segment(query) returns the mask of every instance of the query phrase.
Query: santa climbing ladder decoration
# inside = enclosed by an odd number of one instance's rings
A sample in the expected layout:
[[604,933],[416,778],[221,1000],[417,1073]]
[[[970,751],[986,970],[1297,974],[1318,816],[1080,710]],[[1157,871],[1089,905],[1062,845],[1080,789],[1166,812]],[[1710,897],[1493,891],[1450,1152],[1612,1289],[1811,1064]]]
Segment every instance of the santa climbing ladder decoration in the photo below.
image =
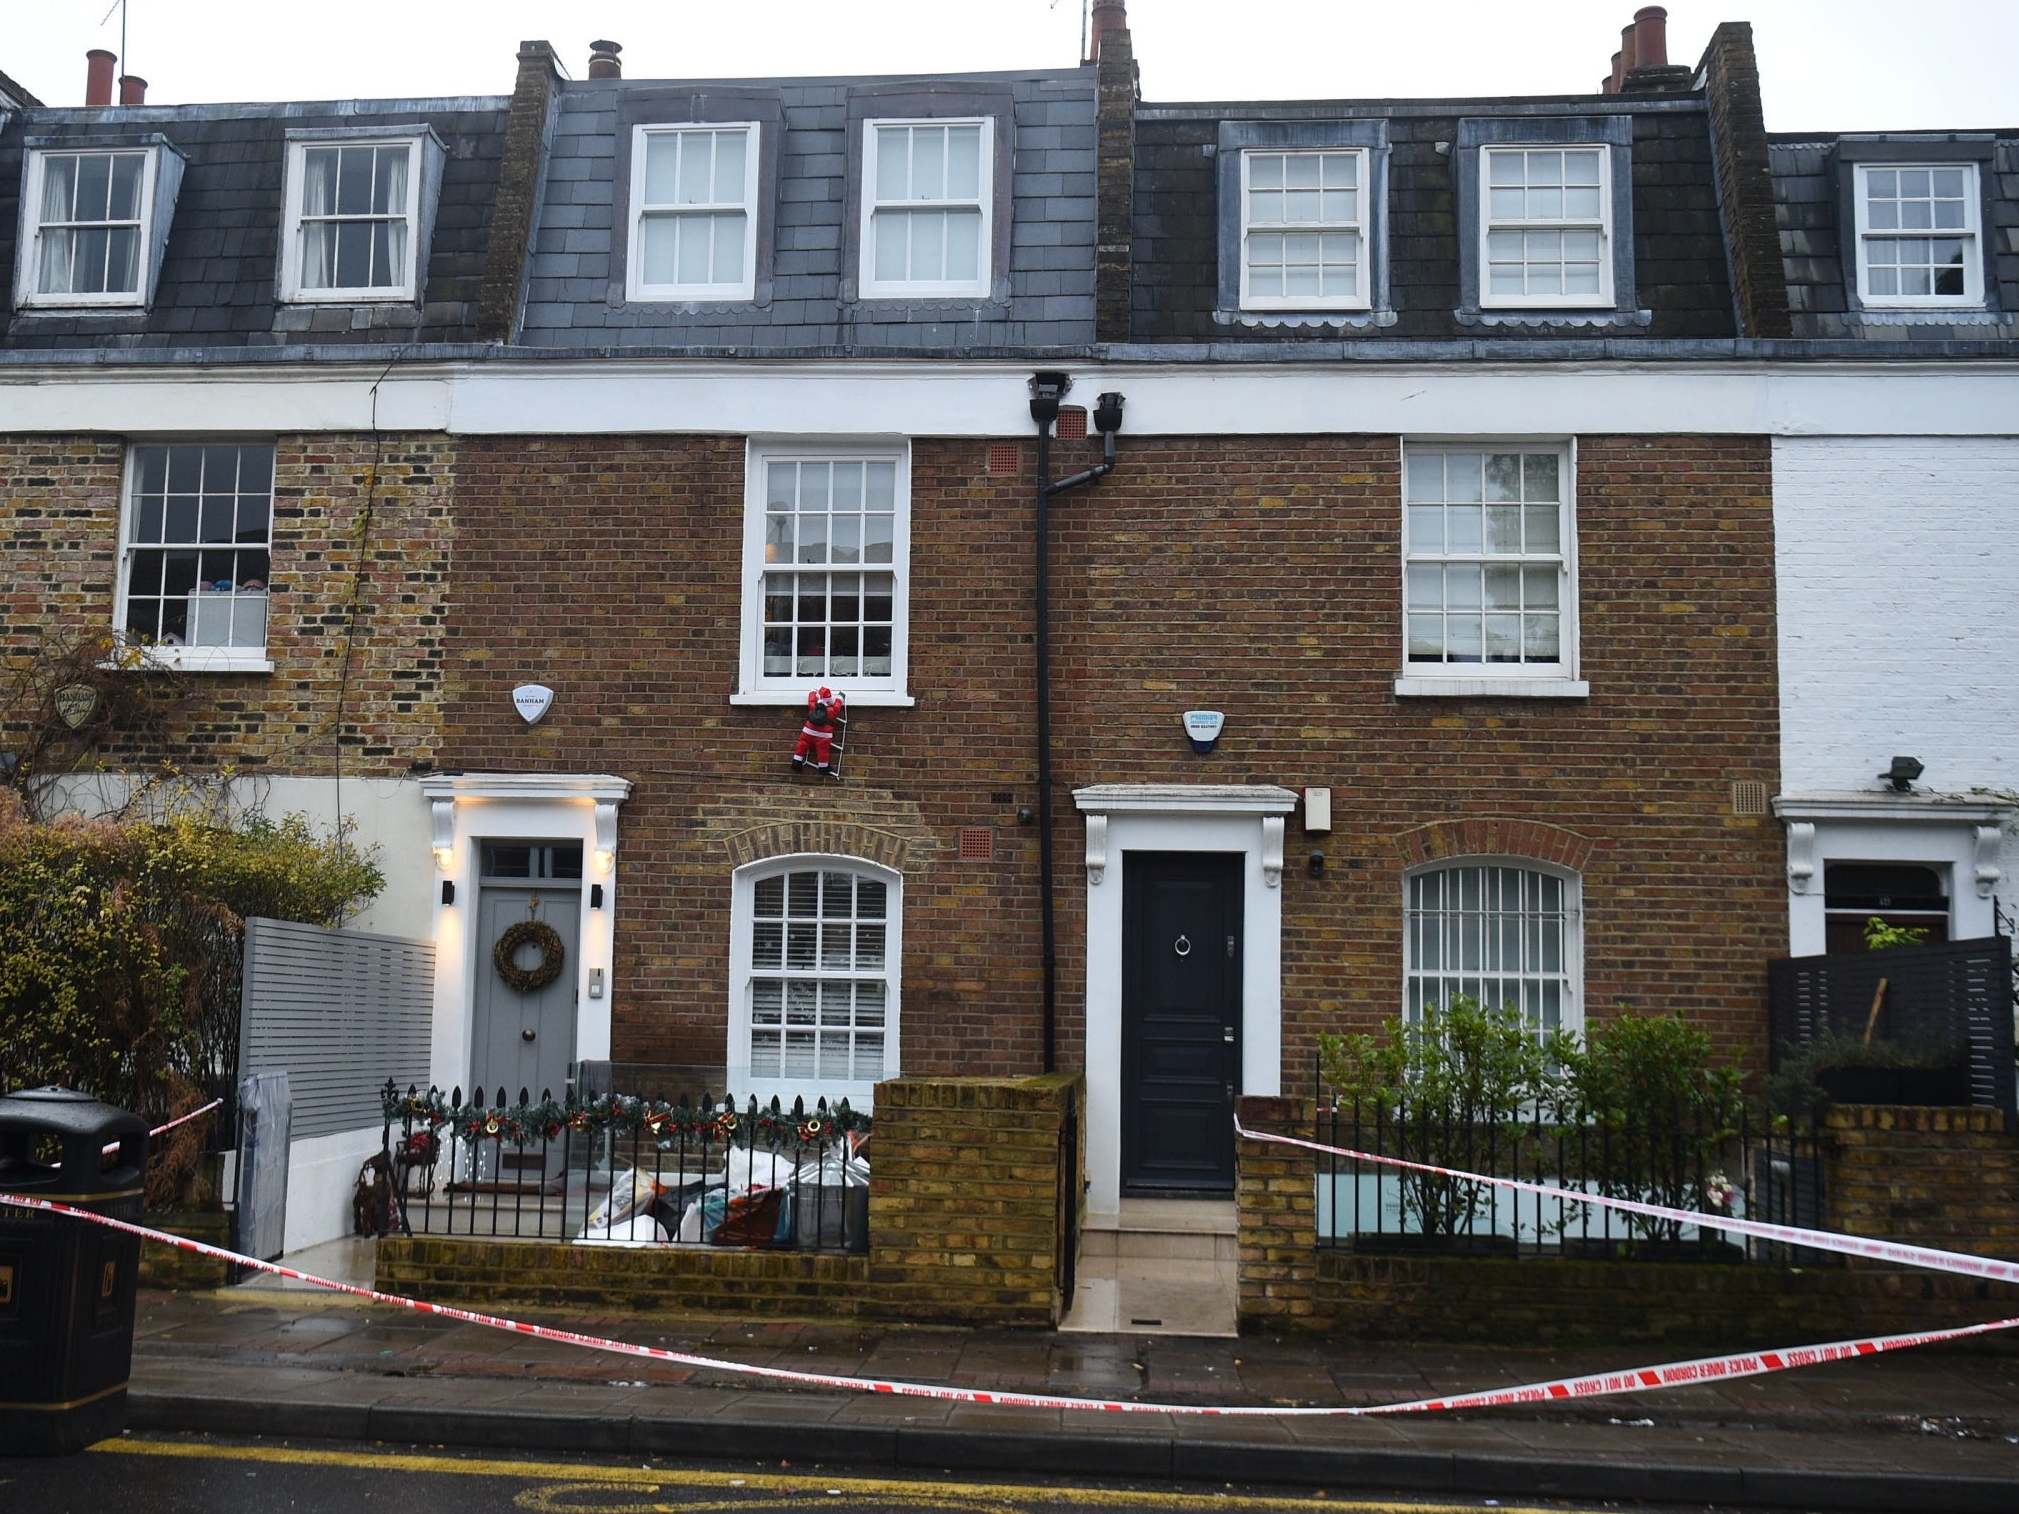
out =
[[845,696],[823,685],[808,693],[802,727],[793,752],[792,763],[795,772],[810,769],[836,779],[840,779],[847,725]]

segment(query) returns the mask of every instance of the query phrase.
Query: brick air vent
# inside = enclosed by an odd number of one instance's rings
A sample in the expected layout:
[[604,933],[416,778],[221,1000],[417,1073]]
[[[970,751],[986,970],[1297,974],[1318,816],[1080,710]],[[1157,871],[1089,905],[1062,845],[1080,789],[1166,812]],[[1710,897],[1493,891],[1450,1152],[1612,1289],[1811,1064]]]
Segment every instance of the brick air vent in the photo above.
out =
[[1088,412],[1084,407],[1062,407],[1056,417],[1055,436],[1061,440],[1083,440],[1088,435]]
[[1732,814],[1741,817],[1758,817],[1766,815],[1769,809],[1768,787],[1764,782],[1754,780],[1732,781],[1731,788]]
[[991,791],[990,800],[992,804],[1008,804],[1014,802],[1014,791]]
[[991,443],[987,450],[987,472],[991,475],[1013,475],[1019,471],[1021,460],[1021,447],[1011,443]]
[[993,860],[993,830],[987,827],[962,827],[958,834],[959,857],[963,860]]

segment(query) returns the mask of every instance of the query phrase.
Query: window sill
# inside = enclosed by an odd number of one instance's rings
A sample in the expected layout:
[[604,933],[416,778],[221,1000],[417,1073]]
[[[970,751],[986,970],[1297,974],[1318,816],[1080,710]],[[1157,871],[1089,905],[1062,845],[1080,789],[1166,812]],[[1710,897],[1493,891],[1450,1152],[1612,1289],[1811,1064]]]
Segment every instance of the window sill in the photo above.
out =
[[[868,708],[912,708],[917,700],[907,694],[889,690],[852,692],[844,686],[841,690],[849,709]],[[728,702],[733,706],[772,707],[804,707],[806,699],[806,689],[795,692],[788,690],[732,693]]]
[[393,290],[289,291],[280,302],[285,305],[349,306],[416,305],[416,295],[412,289]]
[[1478,677],[1401,675],[1394,680],[1394,692],[1399,697],[1458,697],[1580,699],[1589,697],[1591,685],[1585,680],[1555,676],[1487,678]]
[[271,674],[275,669],[274,663],[262,653],[246,651],[213,651],[190,648],[150,648],[132,661],[110,658],[98,664],[102,669],[119,672],[173,671],[190,674]]

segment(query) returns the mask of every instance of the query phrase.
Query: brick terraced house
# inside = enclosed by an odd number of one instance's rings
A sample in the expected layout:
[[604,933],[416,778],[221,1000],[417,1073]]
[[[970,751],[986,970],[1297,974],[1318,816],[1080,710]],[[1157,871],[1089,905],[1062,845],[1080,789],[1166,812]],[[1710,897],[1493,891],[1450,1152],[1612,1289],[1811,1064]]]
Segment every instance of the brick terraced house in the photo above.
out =
[[[958,76],[714,81],[625,78],[613,43],[571,81],[545,43],[525,43],[509,98],[186,107],[109,103],[109,59],[91,105],[0,113],[0,499],[9,572],[0,647],[19,663],[54,629],[113,628],[197,678],[203,698],[152,746],[109,732],[112,766],[220,768],[243,803],[344,818],[380,848],[390,885],[363,923],[437,942],[436,1078],[559,1090],[585,1060],[669,1064],[739,1090],[872,1097],[891,1075],[1086,1069],[1089,1208],[1231,1188],[1231,1098],[1309,1087],[1316,1037],[1471,992],[1549,1028],[1673,1008],[1763,1065],[1767,959],[1820,946],[1832,861],[1926,865],[1950,931],[1985,934],[2003,866],[1995,801],[1881,793],[1888,758],[1921,749],[1938,790],[2010,786],[2012,574],[2019,167],[2010,135],[1770,140],[1747,26],[1720,26],[1696,69],[1668,65],[1661,8],[1644,8],[1598,94],[1453,100],[1147,103],[1120,0],[1098,0],[1083,65]],[[497,932],[531,910],[563,934],[571,972],[517,995],[492,970]],[[790,763],[813,690],[846,696],[838,776]],[[346,1181],[376,1130],[327,1155]],[[71,803],[103,804],[118,775],[72,786]]]

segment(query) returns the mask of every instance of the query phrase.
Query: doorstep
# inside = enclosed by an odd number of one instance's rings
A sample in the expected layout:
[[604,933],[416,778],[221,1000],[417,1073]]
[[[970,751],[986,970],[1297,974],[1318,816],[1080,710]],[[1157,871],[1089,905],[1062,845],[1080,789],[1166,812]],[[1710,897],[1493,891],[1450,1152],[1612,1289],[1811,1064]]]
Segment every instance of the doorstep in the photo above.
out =
[[1237,1334],[1237,1303],[1235,1213],[1232,1201],[1144,1199],[1123,1199],[1119,1213],[1089,1216],[1081,1231],[1073,1307],[1058,1328],[1066,1332],[1232,1337]]

